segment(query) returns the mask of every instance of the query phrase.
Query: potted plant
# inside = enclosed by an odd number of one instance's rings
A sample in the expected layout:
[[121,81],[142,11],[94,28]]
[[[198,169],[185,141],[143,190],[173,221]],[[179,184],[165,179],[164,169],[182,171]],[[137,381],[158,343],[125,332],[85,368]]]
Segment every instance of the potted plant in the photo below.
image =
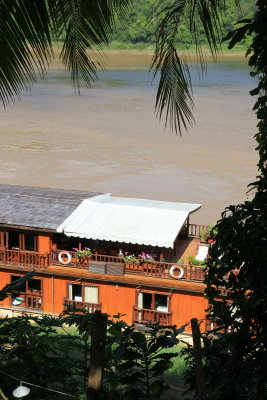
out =
[[208,237],[207,239],[208,243],[215,243],[216,241],[216,237],[218,232],[216,223],[213,223],[213,224],[209,226],[209,232]]
[[200,230],[200,241],[203,242],[207,242],[207,240],[209,236],[209,228],[205,229]]
[[130,254],[127,252],[126,252],[122,254],[121,257],[125,264],[131,264],[138,263],[139,261],[139,260],[135,255],[131,254]]
[[202,229],[200,232],[200,238],[201,242],[215,243],[214,242],[215,238],[217,234],[217,230],[216,225],[217,224],[213,223],[206,229]]
[[188,262],[194,266],[199,266],[206,267],[206,261],[202,261],[198,260],[193,256],[188,256],[190,257],[187,257]]
[[152,262],[156,260],[152,257],[152,255],[148,253],[143,252],[138,255],[138,259],[142,262],[149,262],[147,263]]
[[92,253],[92,251],[87,247],[86,247],[82,250],[77,249],[79,248],[73,248],[73,249],[75,252],[75,257],[81,259],[87,259],[87,261],[90,257]]

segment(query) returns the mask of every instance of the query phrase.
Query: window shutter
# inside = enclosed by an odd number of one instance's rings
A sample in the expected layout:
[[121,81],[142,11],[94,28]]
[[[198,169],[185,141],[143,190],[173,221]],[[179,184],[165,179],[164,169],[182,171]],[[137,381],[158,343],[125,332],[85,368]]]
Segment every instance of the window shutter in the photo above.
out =
[[69,300],[73,300],[73,297],[72,284],[69,284],[68,287],[68,298]]
[[86,286],[88,285],[84,286],[84,301],[88,303],[98,304],[98,287],[94,286]]
[[138,292],[138,308],[141,309],[143,308],[143,294],[142,292]]

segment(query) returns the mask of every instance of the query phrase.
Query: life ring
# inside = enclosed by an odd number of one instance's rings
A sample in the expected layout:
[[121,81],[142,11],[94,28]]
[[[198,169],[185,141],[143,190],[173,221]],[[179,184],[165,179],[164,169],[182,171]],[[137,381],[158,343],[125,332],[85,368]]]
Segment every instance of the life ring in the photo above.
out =
[[[177,265],[173,265],[170,269],[169,273],[172,278],[176,279],[180,279],[182,278],[184,274],[184,270],[181,266]],[[180,272],[179,275],[175,275],[174,272],[177,268]]]
[[[66,265],[70,263],[72,258],[70,253],[66,251],[61,251],[58,255],[58,259],[61,264]],[[62,258],[62,256],[66,256],[67,258],[68,259],[64,261]]]

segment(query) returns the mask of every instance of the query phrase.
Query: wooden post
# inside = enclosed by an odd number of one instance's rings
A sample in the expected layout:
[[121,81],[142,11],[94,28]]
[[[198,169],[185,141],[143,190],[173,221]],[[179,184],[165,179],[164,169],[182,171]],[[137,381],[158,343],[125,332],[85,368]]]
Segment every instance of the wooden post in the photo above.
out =
[[103,372],[104,366],[105,346],[107,327],[107,316],[103,314],[98,310],[96,310],[93,315],[92,321],[91,336],[91,343],[90,356],[89,371],[87,383],[86,400],[95,400],[99,399],[102,383]]
[[197,400],[204,400],[205,398],[205,387],[204,372],[202,363],[201,346],[201,339],[199,326],[197,318],[192,318],[191,322],[193,341],[194,354],[195,366],[196,379],[197,395]]
[[188,216],[186,223],[186,226],[185,235],[187,239],[189,235],[189,218]]

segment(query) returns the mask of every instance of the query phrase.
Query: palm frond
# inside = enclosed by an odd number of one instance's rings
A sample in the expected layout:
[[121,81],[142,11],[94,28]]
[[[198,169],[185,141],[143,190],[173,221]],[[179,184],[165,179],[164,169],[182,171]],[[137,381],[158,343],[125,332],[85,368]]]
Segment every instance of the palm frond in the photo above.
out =
[[188,66],[185,60],[180,58],[176,50],[176,43],[180,20],[184,14],[186,7],[186,0],[180,0],[169,5],[160,11],[160,15],[165,14],[158,27],[157,32],[157,40],[156,47],[150,70],[154,71],[153,79],[160,73],[160,78],[156,98],[156,103],[155,107],[157,116],[161,119],[165,110],[165,128],[169,120],[171,129],[181,134],[183,128],[187,129],[187,123],[192,124],[194,120],[191,110],[193,105],[192,88]]
[[[118,14],[122,19],[132,0],[9,0],[0,0],[0,88],[0,99],[5,107],[11,101],[15,101],[19,96],[22,90],[29,89],[39,76],[43,76],[53,56],[51,38],[57,38],[61,31],[67,32],[61,55],[64,63],[71,72],[73,84],[79,91],[81,79],[88,87],[95,78],[97,67],[105,65],[99,51],[89,56],[87,50],[93,50],[95,45],[107,44],[115,23],[115,14]],[[98,61],[92,60],[98,57]]]
[[53,16],[54,31],[66,30],[66,36],[62,50],[61,57],[68,70],[70,70],[72,79],[74,85],[79,91],[82,80],[87,87],[96,79],[98,67],[104,68],[104,60],[99,51],[94,50],[96,46],[100,49],[103,44],[107,45],[111,34],[115,26],[115,13],[122,17],[127,10],[131,0],[125,0],[56,0],[56,7],[54,1],[49,0],[50,9]]
[[[161,1],[157,7],[157,16],[159,21],[156,33],[156,47],[150,70],[154,70],[154,79],[157,74],[161,74],[156,99],[156,112],[160,119],[165,111],[166,115],[165,126],[169,123],[171,128],[181,135],[183,129],[187,129],[188,125],[192,125],[194,119],[192,114],[193,102],[192,88],[189,70],[185,56],[178,55],[177,48],[177,42],[179,35],[179,29],[181,24],[187,24],[196,48],[196,52],[200,66],[202,71],[205,71],[206,65],[202,50],[200,32],[204,31],[214,61],[221,48],[222,28],[222,16],[225,3],[225,0],[172,0],[166,2],[164,7],[160,7]],[[239,0],[235,0],[237,7],[240,3]]]
[[0,55],[0,98],[4,106],[19,97],[19,93],[24,89],[28,89],[36,79],[36,74],[43,75],[50,60],[52,55],[52,51],[49,33],[49,19],[46,8],[44,3],[37,0],[16,0],[10,1],[0,0],[0,46],[1,50]]

